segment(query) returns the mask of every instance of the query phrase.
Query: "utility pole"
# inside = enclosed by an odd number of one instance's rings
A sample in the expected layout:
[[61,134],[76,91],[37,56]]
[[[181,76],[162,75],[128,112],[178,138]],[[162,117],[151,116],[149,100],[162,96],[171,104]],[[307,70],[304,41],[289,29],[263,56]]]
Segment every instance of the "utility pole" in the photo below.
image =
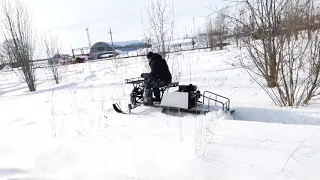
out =
[[109,32],[111,39],[112,47],[114,50],[113,40],[111,28],[110,27]]
[[192,41],[193,49],[196,47],[194,47],[195,45],[195,41],[194,43],[196,34],[195,29],[195,23],[194,12],[194,8],[193,10],[193,24],[194,28]]
[[110,27],[109,32],[111,39],[112,46],[113,52],[113,57],[115,57],[115,51],[113,41],[112,32]]
[[195,28],[195,24],[194,11],[193,14],[193,20],[194,32],[194,37],[196,33],[195,30],[196,32]]
[[91,47],[91,42],[89,33],[89,29],[87,28],[86,27],[88,41],[89,47],[90,49]]

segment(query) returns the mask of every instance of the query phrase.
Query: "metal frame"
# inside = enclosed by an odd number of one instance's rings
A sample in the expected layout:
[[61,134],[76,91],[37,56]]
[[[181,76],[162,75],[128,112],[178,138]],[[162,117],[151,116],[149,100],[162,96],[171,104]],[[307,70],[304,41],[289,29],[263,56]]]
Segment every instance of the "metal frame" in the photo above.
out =
[[137,88],[141,86],[141,84],[143,84],[145,80],[143,79],[145,78],[138,77],[137,78],[125,79],[125,84],[131,84],[135,87]]
[[[145,80],[145,79],[140,77],[136,77],[136,78],[125,79],[125,84],[132,84],[134,88],[139,88],[137,89],[143,88],[144,90],[143,84]],[[160,100],[162,100],[164,93],[167,89],[168,92],[169,88],[176,87],[179,85],[179,82],[174,82],[166,86],[160,88]],[[142,101],[138,101],[136,105],[128,104],[129,113],[131,113],[131,110],[136,108],[137,107],[141,105]],[[130,98],[132,98],[131,96]],[[139,100],[141,100],[140,98]]]
[[[201,94],[200,92],[200,99],[201,97],[203,102],[199,101],[195,103],[202,103],[207,108],[199,110],[201,113],[210,112],[210,108],[211,102],[212,100],[214,105],[221,104],[224,111],[230,111],[230,99],[221,95],[209,91],[205,91]],[[125,84],[132,84],[134,88],[139,88],[137,89],[143,88],[144,91],[144,89],[143,84],[145,80],[145,79],[140,77],[136,77],[136,78],[125,79]],[[160,96],[161,101],[165,92],[165,91],[169,91],[170,88],[179,86],[179,82],[175,82],[160,88],[161,98]],[[131,112],[131,110],[141,105],[142,101],[137,101],[137,105],[129,104],[128,103],[129,115]],[[186,111],[198,111],[197,107],[196,107],[192,109],[186,109]],[[157,105],[153,106],[157,108]],[[205,105],[206,103],[207,101],[207,105]],[[215,98],[211,97],[214,96]],[[138,99],[141,100],[143,99]]]
[[[214,101],[216,106],[218,102],[220,104],[221,104],[223,108],[223,110],[225,110],[229,111],[230,109],[230,99],[226,97],[220,95],[209,91],[205,91],[202,96],[203,98],[203,105],[205,101],[206,98],[208,101],[208,112],[210,108],[210,101]],[[211,98],[211,96],[209,97],[205,95],[207,94],[214,95],[215,97],[215,99]],[[225,102],[221,102],[223,101],[218,100],[218,96],[219,97],[223,99],[227,101]]]

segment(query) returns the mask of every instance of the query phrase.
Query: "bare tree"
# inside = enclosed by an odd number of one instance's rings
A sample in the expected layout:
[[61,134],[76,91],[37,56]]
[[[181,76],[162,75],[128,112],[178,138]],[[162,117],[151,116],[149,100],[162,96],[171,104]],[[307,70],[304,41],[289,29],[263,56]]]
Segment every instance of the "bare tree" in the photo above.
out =
[[225,8],[221,9],[220,9],[218,14],[215,20],[214,25],[215,23],[214,30],[214,35],[216,38],[217,46],[221,49],[219,50],[223,50],[224,44],[225,39],[226,41],[226,35],[228,31],[228,29],[227,24],[228,26],[227,19],[227,9]]
[[146,38],[151,39],[155,44],[156,49],[160,55],[161,54],[165,59],[166,53],[166,51],[169,50],[170,44],[172,40],[173,35],[175,26],[175,21],[174,10],[173,6],[168,3],[167,0],[148,0],[146,9],[147,17],[145,20],[142,20],[142,25],[143,25]]
[[[319,13],[317,12],[319,5],[316,5],[315,0],[259,0],[246,0],[241,2],[245,10],[242,14],[232,17],[228,17],[234,22],[242,26],[245,33],[250,32],[251,36],[243,36],[241,40],[245,46],[245,53],[248,54],[248,58],[241,58],[241,64],[255,80],[267,93],[276,105],[283,106],[297,106],[307,104],[312,100],[316,99],[320,94],[320,81],[319,77],[320,71],[320,29],[319,22],[315,20]],[[269,88],[265,88],[263,81],[267,82]]]
[[[229,29],[227,20],[228,20],[227,12],[227,8],[223,8],[219,10],[218,13],[209,15],[206,19],[205,26],[207,38],[206,39],[206,44],[210,47],[211,51],[213,51],[215,47],[219,47],[221,51],[225,45],[226,35]],[[212,16],[215,15],[217,16]]]
[[26,8],[21,1],[16,1],[12,6],[11,1],[3,0],[2,9],[2,13],[3,17],[1,25],[2,25],[4,40],[5,38],[4,46],[4,50],[5,54],[12,64],[15,64],[23,70],[21,74],[23,79],[27,84],[30,91],[36,91],[36,82],[34,66],[33,61],[35,49],[35,32],[32,26],[32,22],[30,17]]
[[[247,13],[242,15],[246,15],[249,17],[245,18],[248,22],[243,22],[253,35],[254,38],[247,36],[242,39],[244,43],[248,48],[247,49],[250,55],[254,60],[255,64],[259,70],[260,74],[267,80],[268,87],[272,88],[277,86],[278,79],[279,63],[278,64],[279,59],[277,54],[282,52],[278,50],[280,50],[283,43],[283,38],[277,38],[275,34],[278,26],[278,18],[281,12],[279,12],[286,4],[285,0],[280,0],[279,9],[275,7],[277,0],[265,1],[252,1],[246,0],[245,5],[247,9]],[[257,41],[256,39],[260,39],[262,41]]]
[[0,47],[1,51],[0,49],[0,64],[8,63],[6,61],[6,56],[4,55],[2,47]]
[[237,47],[241,46],[240,45],[240,41],[239,40],[241,35],[241,31],[239,27],[235,27],[233,30],[233,35],[236,42]]
[[206,31],[207,37],[206,42],[207,40],[207,44],[210,48],[212,52],[213,51],[215,44],[214,32],[213,21],[211,18],[212,17],[208,17],[206,21]]
[[197,43],[198,41],[198,46],[203,47],[204,47],[208,48],[209,46],[208,40],[207,40],[208,38],[207,34],[205,30],[203,32],[199,27],[197,34],[198,34],[195,39],[196,39]]
[[53,76],[56,83],[57,84],[59,84],[59,76],[58,63],[60,56],[60,49],[58,46],[58,40],[56,37],[52,37],[50,34],[49,36],[45,36],[43,40],[43,44],[45,55],[48,60],[48,66]]

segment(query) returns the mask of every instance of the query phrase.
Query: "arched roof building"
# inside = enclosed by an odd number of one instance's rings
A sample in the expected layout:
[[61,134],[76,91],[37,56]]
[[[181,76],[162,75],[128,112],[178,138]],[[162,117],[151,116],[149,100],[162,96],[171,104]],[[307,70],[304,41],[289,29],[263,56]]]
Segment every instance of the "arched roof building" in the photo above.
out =
[[113,51],[113,49],[108,43],[102,42],[98,42],[96,43],[91,47],[90,51],[90,55],[95,54],[93,53],[108,51]]

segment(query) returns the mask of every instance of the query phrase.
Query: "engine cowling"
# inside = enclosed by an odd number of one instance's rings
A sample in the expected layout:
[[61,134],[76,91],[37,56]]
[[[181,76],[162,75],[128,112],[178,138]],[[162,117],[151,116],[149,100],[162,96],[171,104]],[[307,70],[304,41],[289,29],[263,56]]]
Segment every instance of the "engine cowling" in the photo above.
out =
[[200,97],[200,91],[197,91],[197,86],[190,84],[188,85],[179,85],[179,87],[177,91],[171,92],[164,94],[164,95],[161,102],[161,106],[164,106],[174,108],[190,109],[195,108]]

